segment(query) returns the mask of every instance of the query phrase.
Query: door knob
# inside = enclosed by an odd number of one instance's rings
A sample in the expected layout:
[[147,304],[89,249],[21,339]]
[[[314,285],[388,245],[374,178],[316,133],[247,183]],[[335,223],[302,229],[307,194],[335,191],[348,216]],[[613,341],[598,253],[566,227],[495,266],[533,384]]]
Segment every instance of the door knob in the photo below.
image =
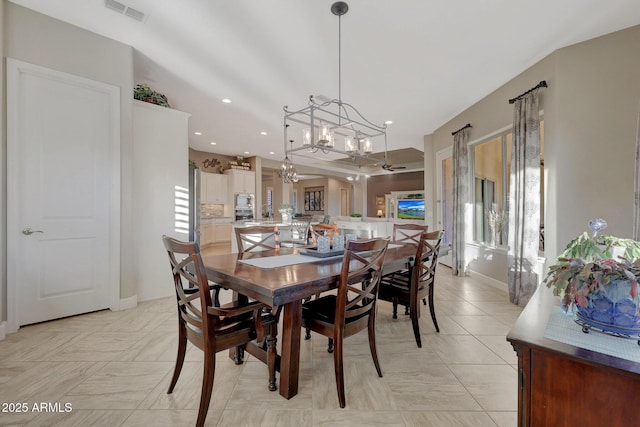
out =
[[40,230],[33,230],[30,228],[24,228],[22,231],[23,234],[26,235],[30,235],[36,233],[44,233],[44,231]]

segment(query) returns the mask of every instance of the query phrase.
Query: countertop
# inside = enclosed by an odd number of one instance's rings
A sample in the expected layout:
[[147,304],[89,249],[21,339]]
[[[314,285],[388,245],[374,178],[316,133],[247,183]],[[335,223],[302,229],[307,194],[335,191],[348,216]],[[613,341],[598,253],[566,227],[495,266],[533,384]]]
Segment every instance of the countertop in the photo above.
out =
[[230,217],[211,217],[201,216],[201,218],[200,218],[202,222],[225,223],[233,223],[233,219]]

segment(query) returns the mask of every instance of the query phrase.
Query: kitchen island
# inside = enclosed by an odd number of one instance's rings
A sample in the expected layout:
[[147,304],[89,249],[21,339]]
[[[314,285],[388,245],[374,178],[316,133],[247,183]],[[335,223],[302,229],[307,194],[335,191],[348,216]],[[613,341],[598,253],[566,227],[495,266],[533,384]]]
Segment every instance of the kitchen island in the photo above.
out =
[[233,226],[231,217],[200,217],[200,247],[204,248],[215,244],[228,243],[232,240],[232,228]]

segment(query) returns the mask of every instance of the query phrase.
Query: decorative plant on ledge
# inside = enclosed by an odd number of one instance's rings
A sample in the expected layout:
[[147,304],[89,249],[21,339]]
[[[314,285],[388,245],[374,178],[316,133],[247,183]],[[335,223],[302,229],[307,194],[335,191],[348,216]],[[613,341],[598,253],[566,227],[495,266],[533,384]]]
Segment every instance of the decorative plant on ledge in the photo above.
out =
[[171,108],[166,96],[156,91],[151,89],[148,85],[142,84],[137,84],[134,89],[134,99],[158,105],[169,108]]

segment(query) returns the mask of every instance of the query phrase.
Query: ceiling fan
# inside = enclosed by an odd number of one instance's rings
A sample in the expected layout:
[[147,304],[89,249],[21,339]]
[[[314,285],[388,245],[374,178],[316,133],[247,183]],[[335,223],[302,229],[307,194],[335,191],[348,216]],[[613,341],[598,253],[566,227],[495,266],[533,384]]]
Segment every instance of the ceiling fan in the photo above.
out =
[[385,162],[382,166],[382,170],[383,169],[387,171],[393,171],[397,170],[406,169],[406,166],[396,166],[394,167],[393,165],[386,163],[386,160]]
[[385,136],[385,141],[384,160],[384,164],[382,165],[382,169],[386,171],[390,171],[392,172],[396,170],[405,169],[406,169],[406,166],[394,166],[388,162],[388,151],[386,138]]

